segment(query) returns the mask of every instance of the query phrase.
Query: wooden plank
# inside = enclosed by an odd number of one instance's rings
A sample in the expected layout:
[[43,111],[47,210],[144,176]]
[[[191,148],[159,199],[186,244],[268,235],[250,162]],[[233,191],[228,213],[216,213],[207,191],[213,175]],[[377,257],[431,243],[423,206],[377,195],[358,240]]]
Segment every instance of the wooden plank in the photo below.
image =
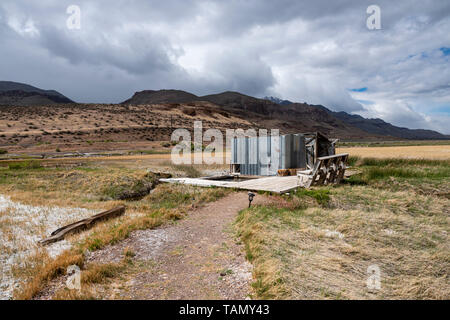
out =
[[110,210],[97,214],[93,216],[65,226],[58,229],[52,232],[50,237],[49,237],[38,242],[40,243],[38,244],[45,245],[62,240],[66,236],[73,233],[90,228],[98,222],[122,215],[125,211],[125,206],[121,206]]
[[218,187],[233,188],[252,191],[264,191],[280,193],[297,188],[298,186],[298,179],[296,176],[280,177],[267,177],[238,182],[232,182],[218,181],[198,179],[189,178],[167,179],[161,179],[160,181],[164,182],[173,183],[180,183],[198,186],[206,187],[210,187],[214,186]]
[[325,160],[334,158],[343,157],[348,157],[349,154],[336,154],[338,155],[333,155],[329,156],[319,157],[318,160]]

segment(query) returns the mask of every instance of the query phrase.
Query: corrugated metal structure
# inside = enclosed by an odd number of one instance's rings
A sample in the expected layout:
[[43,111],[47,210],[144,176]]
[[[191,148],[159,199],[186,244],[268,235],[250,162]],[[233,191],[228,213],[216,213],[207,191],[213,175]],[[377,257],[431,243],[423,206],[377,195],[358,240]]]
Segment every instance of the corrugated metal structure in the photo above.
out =
[[262,176],[272,176],[277,175],[279,169],[302,169],[311,168],[314,164],[318,156],[334,155],[334,143],[330,141],[324,136],[319,133],[311,133],[299,134],[301,133],[276,136],[246,137],[238,137],[234,138],[231,148],[231,171],[234,173],[239,173],[243,175]]

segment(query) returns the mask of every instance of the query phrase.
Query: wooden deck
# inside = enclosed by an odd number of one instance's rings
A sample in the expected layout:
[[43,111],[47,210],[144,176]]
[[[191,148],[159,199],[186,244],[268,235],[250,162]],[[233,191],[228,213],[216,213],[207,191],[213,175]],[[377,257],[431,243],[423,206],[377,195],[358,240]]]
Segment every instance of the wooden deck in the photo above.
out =
[[232,181],[210,180],[198,178],[182,178],[160,179],[161,182],[186,184],[204,187],[216,187],[233,188],[252,191],[264,191],[278,193],[285,193],[290,191],[299,187],[298,182],[298,176],[291,176],[283,177],[275,176],[273,177],[266,177],[237,182]]

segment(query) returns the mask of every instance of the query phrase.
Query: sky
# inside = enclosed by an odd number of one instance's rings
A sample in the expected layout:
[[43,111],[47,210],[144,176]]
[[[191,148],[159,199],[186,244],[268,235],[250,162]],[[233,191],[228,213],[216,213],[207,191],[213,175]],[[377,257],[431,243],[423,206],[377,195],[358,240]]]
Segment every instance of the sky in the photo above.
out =
[[[297,102],[323,105],[334,111],[344,111],[372,118],[379,118],[399,126],[430,129],[450,135],[450,2],[439,0],[404,1],[358,0],[354,1],[246,0],[209,1],[191,0],[140,1],[136,0],[99,1],[71,0],[1,0],[0,8],[0,80],[23,82],[45,89],[55,89],[77,102],[114,103],[125,101],[136,91],[151,89],[179,89],[202,95],[232,90],[258,97],[273,96]],[[367,20],[373,23],[373,11],[366,12],[370,5],[379,6],[380,29],[368,29]],[[80,9],[79,20],[68,8],[74,5]]]

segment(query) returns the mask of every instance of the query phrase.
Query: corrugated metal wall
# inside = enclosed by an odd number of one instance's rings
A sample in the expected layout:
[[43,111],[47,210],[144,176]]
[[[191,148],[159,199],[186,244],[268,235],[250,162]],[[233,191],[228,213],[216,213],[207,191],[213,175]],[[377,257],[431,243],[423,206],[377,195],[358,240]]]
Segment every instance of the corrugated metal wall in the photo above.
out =
[[240,173],[246,175],[258,175],[267,176],[276,175],[279,169],[302,168],[306,168],[306,158],[305,139],[302,134],[291,134],[280,136],[252,137],[236,138],[233,140],[231,154],[232,164],[240,164]]

